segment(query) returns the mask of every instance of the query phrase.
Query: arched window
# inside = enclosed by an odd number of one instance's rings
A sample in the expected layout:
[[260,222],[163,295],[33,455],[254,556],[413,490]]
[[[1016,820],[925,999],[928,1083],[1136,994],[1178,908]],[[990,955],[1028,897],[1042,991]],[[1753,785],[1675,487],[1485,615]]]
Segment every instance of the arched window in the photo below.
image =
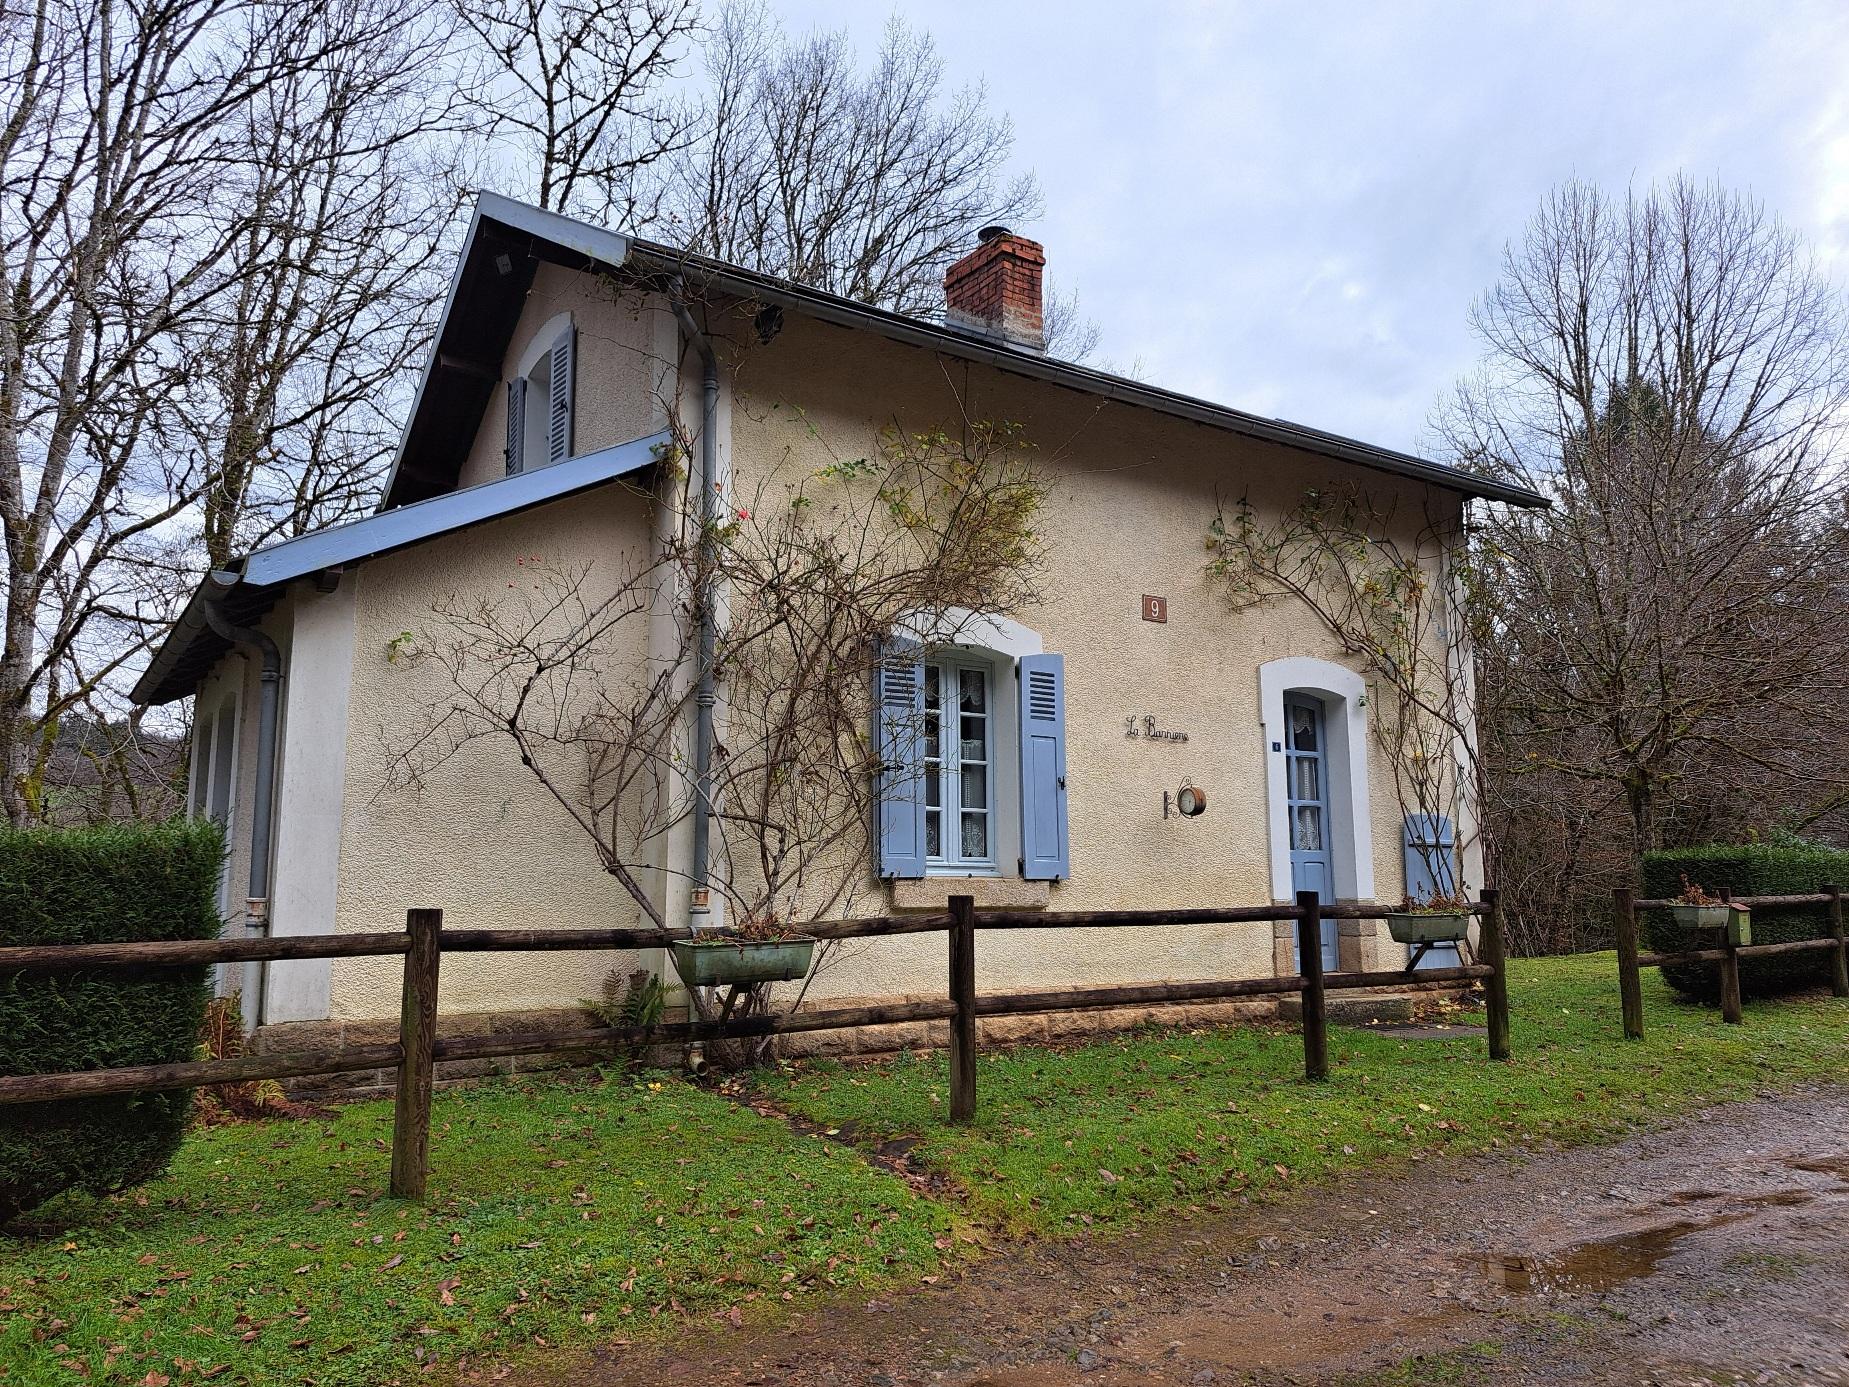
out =
[[505,459],[508,476],[562,461],[574,455],[575,329],[569,313],[557,315],[534,334],[507,383]]

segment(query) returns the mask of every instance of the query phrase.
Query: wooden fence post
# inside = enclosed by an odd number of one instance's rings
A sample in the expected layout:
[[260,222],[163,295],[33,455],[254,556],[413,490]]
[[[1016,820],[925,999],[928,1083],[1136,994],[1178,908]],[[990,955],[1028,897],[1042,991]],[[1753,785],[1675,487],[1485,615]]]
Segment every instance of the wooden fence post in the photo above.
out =
[[1720,1001],[1723,1022],[1740,1025],[1743,1021],[1740,976],[1737,946],[1728,938],[1723,943],[1724,956],[1719,965]]
[[433,1088],[442,911],[434,909],[408,910],[406,928],[410,938],[403,973],[400,1042],[402,1053],[396,1084],[390,1191],[395,1198],[422,1201],[427,1188],[430,1124]]
[[1829,932],[1835,943],[1832,959],[1831,993],[1838,997],[1849,997],[1849,946],[1845,940],[1845,932],[1842,888],[1835,884],[1825,885],[1822,891],[1830,897],[1827,907]]
[[1640,972],[1638,960],[1639,946],[1634,894],[1628,886],[1614,889],[1614,918],[1620,981],[1623,1033],[1626,1039],[1641,1040],[1644,1036],[1644,1022]]
[[1321,916],[1318,892],[1301,890],[1297,895],[1299,970],[1303,980],[1301,1002],[1306,1078],[1310,1080],[1325,1080],[1328,1072],[1325,994],[1321,942]]
[[957,1008],[950,1026],[950,1116],[953,1121],[967,1121],[974,1116],[976,1092],[976,1019],[974,898],[967,895],[953,895],[948,899],[952,923],[948,936],[950,998]]
[[1493,1060],[1506,1061],[1511,1058],[1509,1009],[1506,964],[1506,949],[1501,920],[1498,890],[1486,887],[1479,895],[1486,910],[1480,918],[1480,960],[1494,970],[1485,981],[1489,1057]]

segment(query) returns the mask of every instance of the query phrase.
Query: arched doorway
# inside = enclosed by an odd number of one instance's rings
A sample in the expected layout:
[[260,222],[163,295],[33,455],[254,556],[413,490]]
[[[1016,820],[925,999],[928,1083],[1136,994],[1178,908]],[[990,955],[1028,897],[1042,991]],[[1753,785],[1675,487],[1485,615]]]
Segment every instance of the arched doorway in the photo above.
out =
[[[1306,657],[1289,657],[1260,666],[1261,714],[1265,735],[1270,873],[1273,899],[1288,900],[1299,890],[1315,890],[1326,900],[1368,900],[1373,898],[1372,842],[1367,780],[1366,685],[1360,674],[1332,662]],[[1327,968],[1359,966],[1359,959],[1342,958],[1336,921],[1325,922],[1324,963]]]

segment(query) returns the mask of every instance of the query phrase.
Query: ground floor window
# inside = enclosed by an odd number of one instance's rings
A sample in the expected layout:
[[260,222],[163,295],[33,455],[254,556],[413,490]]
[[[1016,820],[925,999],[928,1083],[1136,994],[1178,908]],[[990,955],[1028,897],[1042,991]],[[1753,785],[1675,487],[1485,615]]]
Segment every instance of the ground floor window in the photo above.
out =
[[994,795],[995,736],[991,669],[983,665],[933,661],[924,667],[924,763],[926,810],[926,860],[929,867],[962,872],[996,870]]
[[902,636],[887,646],[876,678],[875,721],[878,871],[885,879],[1019,874],[1025,880],[1060,880],[1069,874],[1066,794],[1064,658],[1038,651],[941,646],[931,651]]

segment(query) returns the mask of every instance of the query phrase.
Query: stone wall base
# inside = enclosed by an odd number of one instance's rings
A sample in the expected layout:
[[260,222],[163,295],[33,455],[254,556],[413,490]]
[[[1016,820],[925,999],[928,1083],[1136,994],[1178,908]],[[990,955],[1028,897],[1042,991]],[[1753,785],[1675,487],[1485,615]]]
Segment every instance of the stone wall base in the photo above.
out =
[[[1293,993],[1284,996],[980,1018],[978,1025],[979,1043],[985,1047],[1074,1041],[1148,1025],[1203,1026],[1299,1019],[1301,1006]],[[848,1030],[799,1032],[780,1037],[778,1053],[795,1058],[832,1057],[871,1058],[907,1050],[941,1049],[949,1044],[949,1022],[935,1021]],[[276,1023],[259,1029],[252,1041],[255,1052],[272,1054],[386,1043],[398,1038],[395,1020]],[[586,1030],[603,1024],[577,1007],[535,1011],[455,1014],[439,1017],[438,1038],[551,1030]],[[496,1075],[505,1076],[611,1061],[608,1049],[573,1050],[568,1047],[547,1054],[438,1062],[436,1080],[440,1087]],[[395,1088],[395,1069],[384,1068],[284,1080],[288,1092],[307,1099],[363,1099],[389,1096]],[[1330,1018],[1350,1024],[1408,1019],[1413,1005],[1407,996],[1392,994],[1329,998]],[[833,998],[804,1006],[804,1011],[942,998]],[[684,1056],[679,1043],[651,1047],[642,1060],[653,1067],[677,1067]],[[671,1010],[667,1020],[684,1020],[684,1013]]]
[[[333,1049],[394,1042],[398,1037],[398,1022],[389,1020],[330,1020],[271,1024],[257,1029],[250,1046],[255,1052],[271,1054]],[[577,1007],[529,1011],[440,1015],[437,1028],[439,1039],[544,1031],[586,1030],[603,1025],[601,1021]],[[611,1059],[607,1047],[594,1050],[562,1050],[540,1054],[437,1062],[435,1078],[439,1087],[495,1075],[507,1076],[572,1066],[586,1066]],[[395,1089],[396,1069],[382,1068],[294,1078],[282,1081],[287,1092],[305,1098],[363,1099],[390,1096]],[[653,1046],[644,1058],[652,1065],[668,1066],[680,1063],[680,1046]]]

